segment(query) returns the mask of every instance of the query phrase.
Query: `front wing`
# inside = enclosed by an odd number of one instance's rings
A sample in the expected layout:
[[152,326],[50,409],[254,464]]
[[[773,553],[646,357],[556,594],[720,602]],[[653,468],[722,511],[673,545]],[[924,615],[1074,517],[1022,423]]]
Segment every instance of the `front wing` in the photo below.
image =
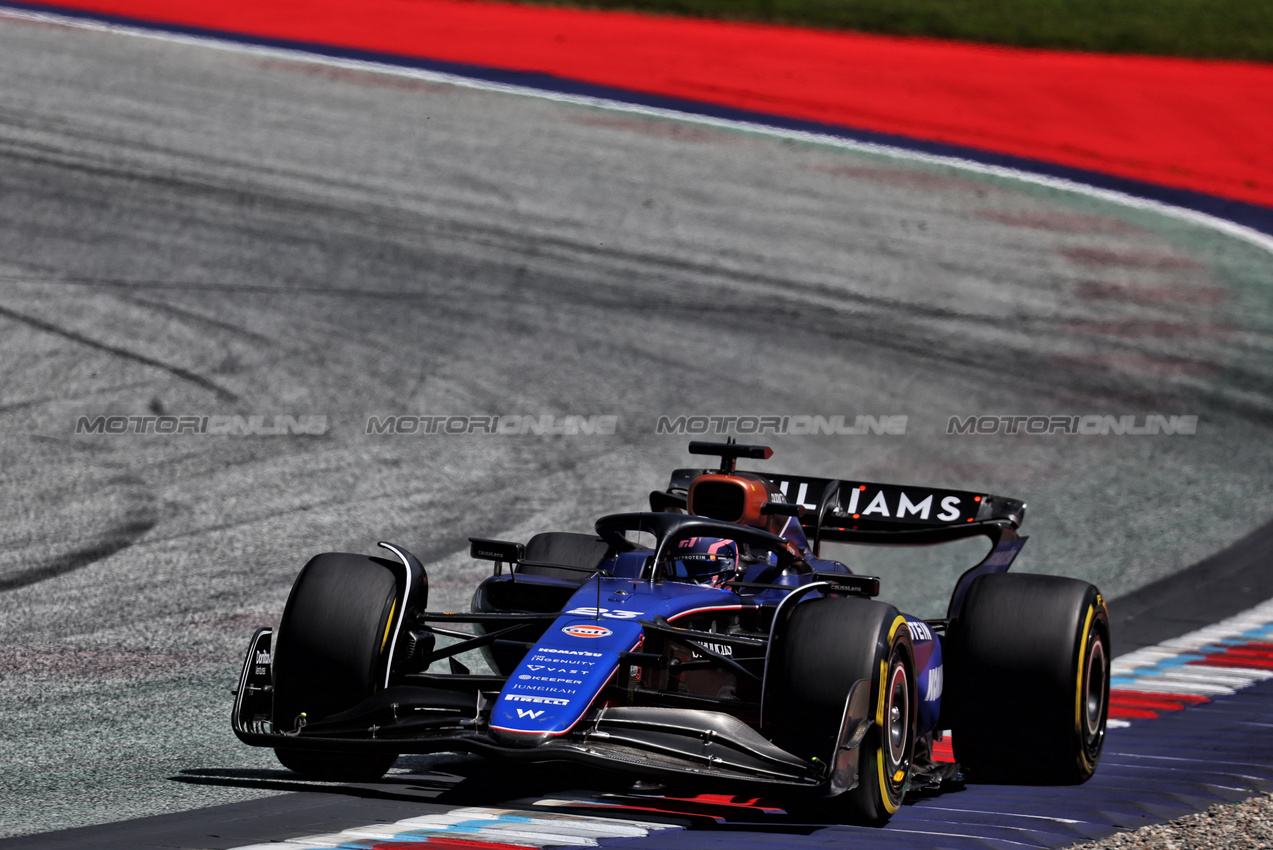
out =
[[[254,635],[242,670],[231,723],[236,736],[248,745],[318,751],[414,753],[463,752],[527,761],[572,761],[642,777],[679,780],[693,779],[702,784],[773,786],[777,791],[832,795],[856,785],[859,745],[869,726],[869,681],[855,683],[846,705],[839,747],[826,760],[810,762],[777,747],[741,720],[722,712],[694,709],[636,706],[611,706],[594,709],[572,731],[532,747],[509,745],[492,736],[486,726],[483,709],[504,682],[501,676],[417,676],[419,683],[392,685],[343,713],[300,725],[294,732],[275,731],[272,722],[271,630],[263,627]],[[451,679],[458,687],[445,687]]]

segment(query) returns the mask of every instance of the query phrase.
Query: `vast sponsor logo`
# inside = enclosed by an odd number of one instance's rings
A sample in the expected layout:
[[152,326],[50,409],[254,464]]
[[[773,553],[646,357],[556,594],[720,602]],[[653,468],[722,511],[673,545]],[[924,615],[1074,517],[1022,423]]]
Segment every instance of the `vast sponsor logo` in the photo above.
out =
[[579,624],[564,627],[561,631],[574,637],[583,638],[600,638],[607,637],[613,634],[611,630],[605,627],[598,625]]
[[586,675],[590,673],[590,670],[565,667],[556,667],[540,664],[526,664],[527,669],[533,672],[556,673],[561,673],[573,675]]
[[621,609],[613,609],[589,607],[578,607],[565,612],[565,614],[593,617],[598,617],[614,619],[635,619],[645,615],[643,612],[630,611]]

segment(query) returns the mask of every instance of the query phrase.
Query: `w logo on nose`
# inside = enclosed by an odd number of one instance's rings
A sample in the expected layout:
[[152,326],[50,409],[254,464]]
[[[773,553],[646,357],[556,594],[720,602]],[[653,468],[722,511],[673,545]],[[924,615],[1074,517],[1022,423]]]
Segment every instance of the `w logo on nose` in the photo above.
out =
[[545,712],[542,710],[534,710],[517,708],[517,714],[519,718],[527,718],[536,719]]

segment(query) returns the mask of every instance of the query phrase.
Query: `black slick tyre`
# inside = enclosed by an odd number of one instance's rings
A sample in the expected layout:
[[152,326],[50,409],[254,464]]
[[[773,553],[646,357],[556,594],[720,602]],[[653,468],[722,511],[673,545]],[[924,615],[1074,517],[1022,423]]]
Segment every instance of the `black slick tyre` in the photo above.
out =
[[[326,553],[312,558],[301,571],[291,591],[276,638],[273,665],[274,688],[273,721],[276,731],[292,732],[302,723],[321,719],[354,707],[383,687],[393,635],[401,615],[400,589],[391,563],[361,555]],[[337,753],[276,747],[275,753],[283,766],[313,779],[336,781],[370,781],[381,777],[396,761],[397,755],[382,753]]]
[[996,574],[979,577],[969,588],[949,637],[951,720],[954,753],[971,781],[1037,784],[1077,784],[1090,778],[1096,769],[1104,742],[1109,705],[1110,645],[1109,613],[1099,590],[1084,581],[1064,577],[1022,574]]
[[825,761],[835,757],[848,695],[856,680],[870,681],[870,715],[875,721],[859,747],[858,782],[853,788],[813,807],[819,816],[869,825],[883,825],[900,806],[910,777],[918,718],[917,683],[910,634],[904,618],[890,605],[862,598],[824,598],[798,603],[782,635],[775,637],[766,686],[774,743],[797,756]]

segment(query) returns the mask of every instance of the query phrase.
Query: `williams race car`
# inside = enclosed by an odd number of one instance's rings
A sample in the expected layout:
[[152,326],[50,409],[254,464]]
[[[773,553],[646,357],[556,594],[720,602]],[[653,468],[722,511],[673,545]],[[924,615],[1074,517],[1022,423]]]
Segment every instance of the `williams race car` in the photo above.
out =
[[[311,558],[297,577],[277,631],[258,629],[247,653],[233,711],[233,731],[246,744],[274,748],[282,765],[315,779],[362,782],[384,775],[401,753],[464,752],[515,760],[583,762],[646,780],[703,789],[734,786],[860,823],[882,824],[897,810],[908,790],[953,780],[1078,783],[1092,776],[1102,751],[1109,699],[1109,614],[1097,588],[1073,578],[1006,573],[1026,538],[1016,534],[1026,506],[1018,500],[980,493],[736,470],[738,458],[769,459],[770,448],[691,442],[690,453],[720,456],[719,469],[676,469],[667,488],[650,494],[650,511],[601,517],[593,535],[550,531],[522,543],[472,538],[471,556],[493,562],[492,574],[477,586],[470,612],[430,612],[426,569],[406,548],[381,542],[389,557],[328,553]],[[989,538],[989,554],[957,579],[944,619],[920,620],[876,599],[880,581],[817,555],[823,542],[908,546],[936,544],[975,536]],[[951,729],[957,766],[933,761],[932,741]],[[456,656],[481,650],[490,670],[472,673]]]

